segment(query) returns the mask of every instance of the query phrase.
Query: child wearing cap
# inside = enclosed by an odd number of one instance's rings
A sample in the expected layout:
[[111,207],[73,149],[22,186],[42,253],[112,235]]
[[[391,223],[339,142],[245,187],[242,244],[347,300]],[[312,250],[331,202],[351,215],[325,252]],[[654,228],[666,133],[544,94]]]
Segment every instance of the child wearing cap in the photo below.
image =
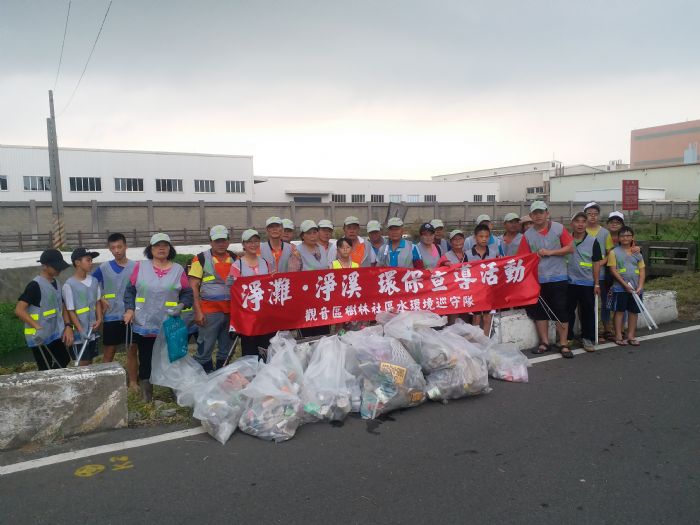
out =
[[440,245],[435,242],[435,229],[431,223],[424,223],[419,227],[420,242],[416,245],[424,264],[425,269],[431,269],[437,266],[443,252],[441,250]]
[[[493,230],[493,224],[489,215],[485,214],[480,214],[476,220],[476,226],[484,224],[487,226],[490,232]],[[487,243],[494,246],[499,255],[503,254],[500,237],[494,236],[491,232]],[[465,242],[465,251],[469,251],[476,243],[474,235],[470,235]]]
[[87,340],[86,345],[79,362],[80,367],[91,364],[94,357],[98,356],[97,339],[97,331],[102,321],[102,307],[99,281],[91,273],[93,259],[99,256],[99,252],[90,252],[81,247],[73,251],[71,258],[75,271],[73,275],[67,280],[62,289],[65,305],[74,328],[74,351],[76,360],[80,350]]
[[500,238],[503,255],[509,257],[516,255],[522,238],[520,219],[518,215],[514,213],[507,213],[504,217],[504,233]]
[[60,251],[53,249],[43,251],[38,262],[41,264],[40,274],[27,284],[16,305],[15,314],[24,324],[24,334],[27,345],[31,350],[39,370],[43,370],[66,367],[70,361],[68,347],[72,346],[74,339],[73,329],[63,299],[60,284],[57,279],[58,275],[69,266],[64,260]]
[[[486,222],[482,222],[475,227],[473,235],[475,243],[471,248],[464,251],[468,262],[480,262],[485,260],[498,258],[500,255],[495,244],[489,244],[489,240],[491,236],[490,230]],[[492,317],[493,313],[488,311],[473,313],[472,324],[475,326],[482,326],[485,335],[490,336]]]
[[424,267],[421,255],[416,246],[410,241],[403,238],[403,221],[397,217],[392,217],[387,221],[388,234],[388,238],[387,242],[380,251],[378,259],[378,266],[390,267],[413,268],[420,269]]
[[[230,242],[228,229],[222,225],[214,225],[210,231],[210,249],[200,253],[193,259],[188,272],[189,282],[193,292],[193,323],[199,327],[197,339],[197,352],[194,357],[207,373],[225,366],[231,344],[229,332],[230,318],[230,286],[226,282],[232,264],[238,257],[228,249]],[[215,363],[211,363],[215,345],[218,346]]]
[[568,346],[568,309],[567,305],[568,279],[566,256],[574,251],[572,235],[559,222],[549,221],[548,205],[542,201],[534,201],[530,207],[530,216],[533,221],[533,227],[525,231],[517,254],[537,253],[539,257],[538,274],[541,289],[538,303],[526,308],[528,315],[535,323],[540,344],[531,351],[535,354],[540,354],[552,349],[549,343],[548,324],[550,320],[555,322],[560,344],[559,350],[563,357],[568,358],[575,357]]

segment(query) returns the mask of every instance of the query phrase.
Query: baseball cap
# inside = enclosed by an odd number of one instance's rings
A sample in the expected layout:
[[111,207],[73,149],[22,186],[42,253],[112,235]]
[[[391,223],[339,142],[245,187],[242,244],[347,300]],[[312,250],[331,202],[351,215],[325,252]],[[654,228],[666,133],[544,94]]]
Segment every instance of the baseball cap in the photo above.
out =
[[624,223],[624,215],[622,212],[616,211],[612,211],[608,216],[608,223],[612,220],[617,219]]
[[272,225],[282,225],[283,223],[282,219],[276,216],[271,216],[273,217],[269,217],[266,221],[265,226],[268,227]]
[[368,233],[381,231],[381,224],[376,220],[370,220],[367,224],[367,231]]
[[323,228],[334,229],[333,223],[329,220],[327,219],[323,219],[318,221],[318,226],[319,228]]
[[153,235],[150,240],[150,245],[152,246],[160,242],[164,241],[170,243],[168,244],[172,244],[171,241],[170,236],[165,233],[160,232]]
[[521,217],[520,218],[520,222],[522,223],[533,222],[532,219],[529,214],[528,215],[524,215]]
[[242,234],[241,238],[242,242],[244,242],[248,241],[253,237],[255,236],[260,237],[260,235],[257,230],[253,229],[246,229]]
[[345,218],[344,223],[345,226],[355,224],[359,226],[360,222],[358,218],[354,216],[349,216]]
[[478,216],[476,222],[477,225],[482,223],[486,221],[491,222],[491,219],[489,215],[485,214],[482,214]]
[[301,223],[300,228],[301,233],[305,233],[312,229],[318,229],[318,225],[312,220],[305,220]]
[[465,235],[463,231],[458,229],[455,229],[450,232],[448,236],[449,240],[452,240],[455,236],[460,235],[461,235],[464,237]]
[[546,211],[548,208],[547,204],[544,201],[538,200],[531,203],[530,208],[530,212],[538,211],[538,210],[542,211]]
[[282,219],[282,225],[284,229],[295,229],[295,226],[292,220],[284,218],[286,219]]
[[440,228],[444,228],[444,224],[442,220],[438,219],[434,219],[430,221],[430,223],[435,229]]
[[221,225],[216,225],[211,228],[210,233],[210,240],[229,239],[229,234],[228,230],[225,226]]
[[402,227],[404,224],[402,220],[398,217],[391,217],[387,222],[387,228],[396,227]]
[[44,264],[53,268],[59,272],[63,271],[70,266],[63,258],[63,256],[59,250],[53,249],[47,249],[41,253],[40,258],[37,262]]
[[593,201],[588,203],[584,206],[583,210],[584,214],[588,209],[593,208],[597,209],[599,213],[601,210],[600,205],[597,203]]
[[71,261],[74,262],[80,259],[85,256],[89,256],[93,259],[99,256],[99,252],[94,251],[90,252],[84,247],[78,247],[72,252],[71,257]]
[[422,224],[419,229],[419,233],[423,233],[424,231],[428,231],[432,233],[434,233],[435,229],[433,225],[431,223],[427,222]]
[[586,219],[586,215],[584,212],[580,211],[574,213],[571,219],[572,222],[578,218],[580,217]]
[[507,213],[504,217],[504,222],[508,222],[516,220],[520,220],[518,214],[514,213],[510,212],[512,213]]

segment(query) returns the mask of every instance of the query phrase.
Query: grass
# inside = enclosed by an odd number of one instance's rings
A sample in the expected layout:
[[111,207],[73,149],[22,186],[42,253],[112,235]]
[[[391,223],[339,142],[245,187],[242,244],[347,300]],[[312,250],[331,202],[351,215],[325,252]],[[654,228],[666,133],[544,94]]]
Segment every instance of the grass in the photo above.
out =
[[692,220],[680,218],[657,219],[653,220],[647,217],[634,215],[629,223],[635,232],[635,238],[639,240],[652,240],[685,241],[691,242],[697,240],[698,231],[697,218]]
[[645,290],[675,290],[677,293],[677,305],[679,313],[679,318],[685,320],[700,320],[700,272],[686,272],[669,277],[662,277],[653,279],[645,283]]
[[4,354],[25,348],[26,344],[23,335],[23,323],[14,315],[15,303],[0,303],[0,354]]

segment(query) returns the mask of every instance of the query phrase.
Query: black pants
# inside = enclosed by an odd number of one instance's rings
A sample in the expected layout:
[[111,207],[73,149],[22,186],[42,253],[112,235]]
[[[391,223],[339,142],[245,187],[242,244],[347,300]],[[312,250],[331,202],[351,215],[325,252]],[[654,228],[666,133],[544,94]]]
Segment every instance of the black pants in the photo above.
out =
[[134,332],[133,337],[133,342],[137,345],[139,364],[139,380],[150,380],[152,364],[152,357],[153,349],[156,337],[144,337]]
[[322,326],[311,327],[305,328],[300,328],[299,331],[302,337],[309,337],[330,335],[330,325],[324,325]]
[[255,355],[260,356],[258,348],[262,348],[267,349],[270,343],[271,338],[276,334],[274,333],[255,336],[240,336],[241,340],[242,356],[251,355]]
[[574,332],[573,328],[576,317],[576,311],[578,306],[580,318],[582,335],[583,338],[593,342],[595,341],[595,316],[598,312],[594,312],[594,286],[568,284],[568,320],[569,324],[568,333],[568,339],[574,339]]
[[[58,363],[54,362],[51,356],[45,349],[41,349],[38,347],[32,347],[31,349],[39,370],[65,368],[71,360],[70,354],[60,338],[46,345],[45,345],[53,355]],[[47,369],[47,361],[49,365]]]

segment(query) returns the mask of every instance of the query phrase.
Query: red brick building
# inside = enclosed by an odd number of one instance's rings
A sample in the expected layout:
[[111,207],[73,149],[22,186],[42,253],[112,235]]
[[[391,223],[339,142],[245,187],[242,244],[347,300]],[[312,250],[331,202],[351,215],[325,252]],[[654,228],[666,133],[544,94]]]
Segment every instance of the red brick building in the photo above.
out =
[[698,163],[698,146],[700,142],[700,120],[657,126],[635,130],[631,131],[631,141],[630,160],[631,168],[640,168],[675,165]]

